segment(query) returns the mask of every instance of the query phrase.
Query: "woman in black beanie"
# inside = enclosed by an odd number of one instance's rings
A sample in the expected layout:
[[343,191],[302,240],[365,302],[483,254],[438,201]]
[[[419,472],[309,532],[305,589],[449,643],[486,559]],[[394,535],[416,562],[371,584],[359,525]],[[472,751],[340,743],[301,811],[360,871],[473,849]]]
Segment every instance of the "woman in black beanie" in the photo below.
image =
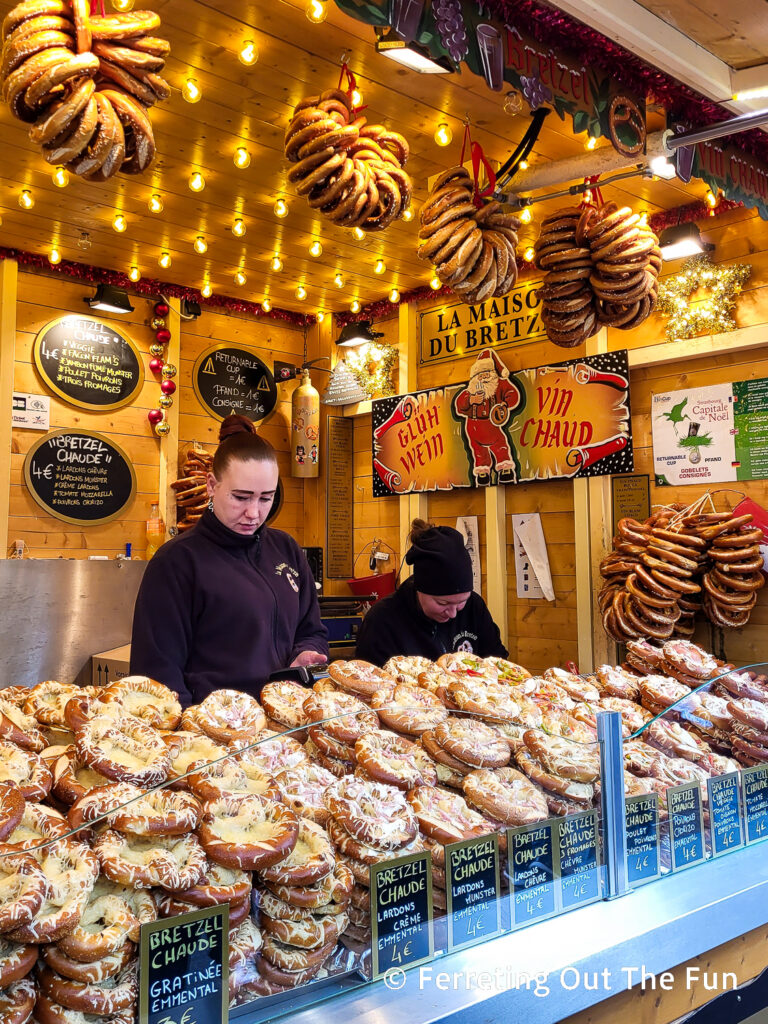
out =
[[472,652],[482,657],[494,656],[507,657],[508,652],[501,641],[499,630],[481,596],[473,592],[472,564],[461,534],[451,527],[434,526],[416,518],[412,524],[409,540],[411,545],[405,556],[406,562],[413,567],[413,573],[394,594],[377,602],[365,617],[357,640],[356,657],[381,666],[394,655],[423,656],[434,660],[443,654],[456,651]]

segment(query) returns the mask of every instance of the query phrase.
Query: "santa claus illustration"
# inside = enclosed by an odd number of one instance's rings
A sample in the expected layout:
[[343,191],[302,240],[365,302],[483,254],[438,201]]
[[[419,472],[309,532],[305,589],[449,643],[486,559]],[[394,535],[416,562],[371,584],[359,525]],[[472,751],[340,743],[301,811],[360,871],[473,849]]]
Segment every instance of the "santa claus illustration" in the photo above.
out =
[[470,379],[466,387],[455,398],[455,413],[464,419],[465,436],[470,449],[473,462],[472,471],[477,485],[490,484],[492,468],[497,470],[499,483],[516,482],[516,467],[512,455],[509,439],[504,430],[512,409],[516,408],[521,399],[521,392],[509,379],[509,371],[495,352],[487,350],[479,354],[472,367]]

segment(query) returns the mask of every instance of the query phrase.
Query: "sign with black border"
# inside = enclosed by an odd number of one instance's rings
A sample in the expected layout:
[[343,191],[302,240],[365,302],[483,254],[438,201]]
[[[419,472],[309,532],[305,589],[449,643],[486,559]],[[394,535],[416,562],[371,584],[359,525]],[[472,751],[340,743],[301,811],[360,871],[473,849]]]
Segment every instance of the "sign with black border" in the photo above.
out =
[[627,517],[643,522],[650,516],[650,476],[646,474],[623,474],[619,476],[611,476],[611,496],[613,533],[617,534],[617,525],[620,520]]
[[507,851],[510,888],[512,930],[555,916],[560,911],[559,896],[558,818],[550,818],[532,824],[512,827],[507,830]]
[[742,789],[746,838],[747,845],[768,839],[768,765],[757,765],[742,770]]
[[501,932],[500,897],[499,837],[496,833],[455,843],[445,847],[446,893],[449,952],[465,948],[495,937]]
[[684,870],[705,860],[706,854],[704,838],[701,793],[699,784],[694,782],[668,788],[666,792],[669,817],[670,839],[673,871]]
[[[186,1024],[227,1024],[229,1013],[229,903],[217,906],[197,909],[185,914],[141,925],[139,957],[139,1024],[166,1024],[184,1019]],[[192,1011],[191,1016],[184,1013],[185,1009]]]
[[744,834],[742,818],[742,805],[740,787],[740,775],[738,771],[707,778],[708,800],[710,819],[711,857],[718,857],[744,846]]
[[431,856],[427,851],[375,864],[370,867],[370,891],[372,980],[377,980],[393,969],[404,970],[430,961],[434,956],[434,937]]
[[212,415],[220,420],[233,413],[245,415],[255,422],[262,420],[272,412],[277,402],[277,389],[270,369],[254,351],[229,344],[220,344],[205,349],[198,357],[193,368],[192,381],[194,392],[202,406]]
[[563,912],[598,901],[601,897],[600,882],[600,856],[597,825],[597,808],[581,811],[557,819],[558,831],[558,858],[560,881],[560,904]]
[[628,884],[636,888],[660,877],[661,872],[660,853],[660,836],[658,807],[659,799],[656,793],[626,797],[625,806],[627,845],[626,855]]

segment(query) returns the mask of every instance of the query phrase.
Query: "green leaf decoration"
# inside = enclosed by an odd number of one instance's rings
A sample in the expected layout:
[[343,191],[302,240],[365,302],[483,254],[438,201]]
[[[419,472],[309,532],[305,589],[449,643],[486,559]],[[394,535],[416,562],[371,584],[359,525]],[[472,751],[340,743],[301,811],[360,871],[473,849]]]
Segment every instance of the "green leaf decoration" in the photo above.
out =
[[575,134],[579,134],[587,130],[590,120],[589,114],[586,112],[578,109],[573,115],[573,128]]

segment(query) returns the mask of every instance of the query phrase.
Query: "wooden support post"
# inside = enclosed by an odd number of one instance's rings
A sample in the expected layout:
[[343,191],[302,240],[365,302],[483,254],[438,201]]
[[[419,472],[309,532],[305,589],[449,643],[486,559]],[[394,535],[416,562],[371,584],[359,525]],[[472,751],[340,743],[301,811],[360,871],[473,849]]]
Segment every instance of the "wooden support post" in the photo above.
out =
[[6,558],[12,538],[8,536],[11,479],[12,420],[11,416],[14,381],[14,364],[16,340],[16,323],[18,266],[15,259],[0,260],[0,408],[2,412],[0,419],[0,558]]
[[[304,479],[304,515],[303,545],[308,546],[319,546],[326,549],[326,507],[327,459],[321,457],[318,477]],[[328,314],[322,323],[309,330],[307,353],[308,359],[315,359],[326,355],[333,359],[333,318]],[[320,428],[321,434],[320,453],[327,452],[325,433],[329,411],[336,415],[343,413],[343,409],[321,406]],[[311,371],[315,374],[314,385],[322,395],[329,378],[326,370],[331,368],[331,362]],[[353,466],[349,466],[349,472],[353,474]]]
[[502,485],[485,488],[486,556],[487,606],[500,631],[502,643],[508,647],[507,555],[506,548],[506,487]]
[[[159,473],[159,511],[165,526],[165,538],[169,539],[176,531],[176,504],[175,493],[170,485],[178,478],[179,425],[180,396],[177,389],[173,405],[165,411],[165,420],[171,428],[169,433],[161,437]],[[166,361],[179,368],[180,361],[182,322],[180,315],[180,300],[172,297],[169,301],[169,312],[166,319],[171,336],[168,344]]]
[[[412,303],[402,303],[399,308],[399,336],[400,352],[398,377],[400,393],[414,392],[418,386],[418,340],[416,332],[416,306]],[[413,518],[428,518],[428,499],[426,493],[417,492],[401,496],[399,500],[399,537],[401,560],[408,548],[408,536]],[[403,563],[401,573],[402,580],[411,574],[410,566]]]
[[593,660],[593,648],[594,624],[593,620],[591,538],[589,478],[580,478],[573,481],[575,550],[576,596],[578,667],[581,672],[591,671],[594,667]]

